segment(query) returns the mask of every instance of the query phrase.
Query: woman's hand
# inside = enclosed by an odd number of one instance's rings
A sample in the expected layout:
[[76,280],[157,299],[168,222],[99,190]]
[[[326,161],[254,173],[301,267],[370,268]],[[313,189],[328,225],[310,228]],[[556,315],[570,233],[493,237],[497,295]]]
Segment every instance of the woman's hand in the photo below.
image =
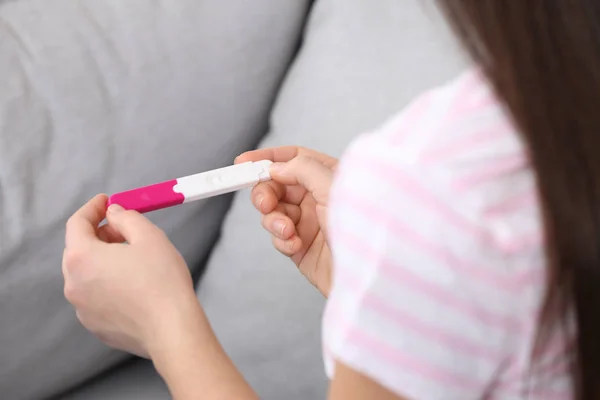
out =
[[[107,196],[99,195],[86,204],[70,218],[67,224],[66,241],[62,266],[65,296],[75,307],[81,323],[101,340],[110,346],[148,358],[155,348],[167,346],[171,337],[197,318],[202,311],[196,299],[190,274],[183,259],[161,230],[136,211],[126,211],[113,204],[106,213]],[[98,228],[99,224],[106,217],[108,224]]]
[[327,298],[330,289],[332,260],[327,240],[327,208],[334,170],[339,160],[312,150],[294,146],[287,146],[253,151],[242,154],[236,159],[236,163],[268,159],[274,162],[271,168],[272,180],[257,185],[252,192],[252,203],[262,214],[262,226],[271,233],[274,247],[282,253],[290,257],[305,277]]

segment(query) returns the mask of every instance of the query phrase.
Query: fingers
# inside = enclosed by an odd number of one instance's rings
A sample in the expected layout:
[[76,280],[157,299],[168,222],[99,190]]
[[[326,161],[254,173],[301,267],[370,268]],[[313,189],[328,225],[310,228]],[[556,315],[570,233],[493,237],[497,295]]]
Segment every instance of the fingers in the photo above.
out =
[[258,211],[264,214],[272,212],[277,206],[279,202],[286,194],[286,187],[283,185],[273,181],[268,181],[257,184],[252,190],[251,195],[252,203]]
[[63,251],[63,254],[61,266],[61,270],[64,278],[67,279],[68,275],[67,262],[66,264],[67,259],[66,254],[67,256],[67,251],[66,247]]
[[108,234],[112,237],[121,237],[130,244],[147,240],[152,240],[158,237],[163,239],[164,233],[144,216],[136,211],[123,209],[120,205],[113,204],[108,209],[106,217],[111,228]]
[[113,225],[109,224],[104,225],[99,227],[97,231],[97,235],[99,239],[106,243],[112,244],[115,243],[123,243],[127,241],[118,230]]
[[[268,159],[276,163],[283,163],[291,164],[285,170],[289,172],[289,176],[284,173],[279,175],[272,170],[274,180],[259,184],[252,190],[252,201],[255,207],[262,213],[271,213],[278,203],[282,201],[293,204],[299,204],[304,199],[307,189],[319,199],[318,203],[323,204],[327,203],[333,172],[337,164],[337,159],[314,150],[296,146],[283,146],[256,150],[244,153],[235,159],[235,163],[238,163]],[[303,165],[309,165],[309,169],[302,171]],[[276,164],[272,168],[278,168]],[[318,172],[313,176],[313,172]]]
[[299,222],[301,215],[301,211],[299,207],[295,205],[284,203],[280,203],[274,211],[262,217],[262,226],[272,235],[280,238],[286,241],[296,234],[295,225]]
[[294,236],[290,238],[285,240],[275,236],[272,236],[272,244],[278,251],[286,256],[291,257],[296,254],[302,250],[302,241],[298,236]]
[[283,202],[298,205],[302,202],[307,192],[305,188],[301,186],[286,186],[272,180],[271,181],[260,183],[253,188],[251,195],[252,202],[257,210],[264,214],[272,212],[279,202]]
[[287,203],[280,203],[273,212],[263,216],[262,221],[263,226],[271,235],[273,245],[278,251],[287,256],[290,257],[299,252],[302,248],[302,242],[300,238],[297,234],[295,226],[299,223],[301,216],[301,211],[299,206]]
[[271,165],[270,172],[273,180],[285,185],[300,185],[310,192],[318,204],[326,205],[328,202],[330,188],[333,180],[333,170],[329,168],[317,160],[307,156],[299,156],[286,163],[276,163]]
[[67,247],[79,244],[85,242],[90,242],[97,239],[96,233],[98,226],[105,217],[106,213],[106,206],[108,199],[107,195],[101,194],[96,196],[87,203],[71,216],[67,222],[65,241]]
[[246,152],[237,157],[235,161],[236,164],[251,161],[270,160],[274,162],[287,162],[299,156],[306,156],[316,160],[321,163],[332,169],[337,162],[335,158],[320,152],[302,147],[296,146],[282,146],[280,147],[267,148]]

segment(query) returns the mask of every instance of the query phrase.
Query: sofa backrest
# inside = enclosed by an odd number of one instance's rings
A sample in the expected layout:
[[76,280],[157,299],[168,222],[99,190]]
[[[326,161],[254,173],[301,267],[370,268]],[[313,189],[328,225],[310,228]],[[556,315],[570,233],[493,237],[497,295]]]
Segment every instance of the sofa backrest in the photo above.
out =
[[[278,87],[297,46],[310,1],[253,0],[212,1],[80,0],[19,0],[0,3],[0,397],[13,400],[43,398],[78,383],[112,365],[123,356],[104,347],[80,327],[72,308],[63,298],[61,268],[64,222],[82,203],[98,192],[114,192],[228,165],[238,153],[254,146],[267,129],[269,111]],[[150,217],[169,234],[192,268],[197,270],[212,246],[229,203],[228,196],[153,213]]]

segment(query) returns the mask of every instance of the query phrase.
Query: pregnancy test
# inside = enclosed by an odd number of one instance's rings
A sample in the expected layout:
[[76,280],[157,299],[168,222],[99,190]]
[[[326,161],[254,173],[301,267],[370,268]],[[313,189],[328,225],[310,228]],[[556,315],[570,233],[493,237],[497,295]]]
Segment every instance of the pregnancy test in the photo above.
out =
[[135,210],[141,213],[145,213],[231,192],[254,186],[260,182],[270,180],[269,167],[272,163],[269,159],[256,162],[247,162],[184,177],[131,190],[114,194],[109,197],[107,206],[117,204],[128,210]]

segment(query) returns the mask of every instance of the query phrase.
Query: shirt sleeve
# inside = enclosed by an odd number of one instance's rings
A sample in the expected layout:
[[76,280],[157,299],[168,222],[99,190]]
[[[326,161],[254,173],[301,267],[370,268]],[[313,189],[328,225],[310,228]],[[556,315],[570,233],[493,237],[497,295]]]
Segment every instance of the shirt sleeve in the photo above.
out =
[[450,188],[448,171],[418,162],[409,146],[395,146],[390,139],[380,135],[364,135],[355,140],[341,159],[331,194],[329,217],[329,238],[334,260],[333,285],[324,316],[323,341],[327,373],[333,378],[335,360],[364,374],[395,393],[409,399],[479,399],[485,396],[510,353],[512,343],[518,339],[519,323],[514,314],[514,283],[486,242],[487,236],[472,213],[473,205]]

